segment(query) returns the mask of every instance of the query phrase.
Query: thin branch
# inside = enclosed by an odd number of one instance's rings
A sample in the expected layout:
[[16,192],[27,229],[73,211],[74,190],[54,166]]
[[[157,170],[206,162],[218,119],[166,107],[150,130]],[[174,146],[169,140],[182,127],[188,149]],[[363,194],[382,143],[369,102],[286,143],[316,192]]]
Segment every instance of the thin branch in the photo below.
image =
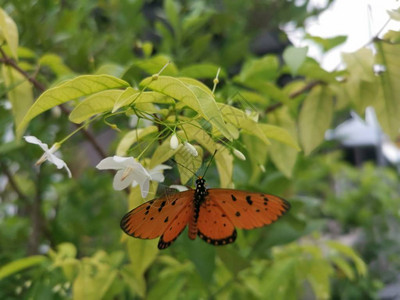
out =
[[8,179],[10,185],[17,194],[19,198],[23,200],[27,203],[28,203],[28,197],[23,193],[14,179],[13,175],[8,168],[8,167],[5,162],[0,161],[0,166],[2,170],[5,174]]
[[[289,95],[289,98],[292,99],[300,95],[305,92],[310,90],[315,86],[321,84],[323,84],[323,82],[319,80],[315,80],[310,82],[302,88],[297,91],[294,92]],[[267,114],[283,106],[283,102],[279,102],[274,104],[266,108],[265,113]]]
[[[39,90],[39,91],[44,92],[46,89],[44,85],[38,81],[33,77],[30,76],[25,70],[21,69],[18,65],[12,58],[8,57],[4,51],[0,46],[0,53],[3,57],[0,61],[4,63],[5,64],[10,66],[16,70],[21,74]],[[83,128],[81,131],[82,133],[85,137],[92,145],[95,150],[99,155],[102,159],[106,157],[106,153],[104,151],[100,146],[93,135],[87,130]],[[62,111],[65,115],[69,115],[69,111],[66,107],[61,104],[60,107]],[[75,126],[79,127],[79,125],[75,123]]]

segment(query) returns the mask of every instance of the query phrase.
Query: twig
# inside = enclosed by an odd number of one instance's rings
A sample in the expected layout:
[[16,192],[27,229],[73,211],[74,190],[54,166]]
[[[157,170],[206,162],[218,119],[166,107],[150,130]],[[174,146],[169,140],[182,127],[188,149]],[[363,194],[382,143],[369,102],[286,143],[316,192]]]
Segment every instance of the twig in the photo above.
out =
[[28,197],[23,193],[14,179],[14,178],[5,162],[0,161],[0,165],[2,170],[5,174],[8,179],[10,185],[17,194],[19,198],[23,200],[27,203],[28,201]]
[[[319,80],[315,80],[310,82],[302,88],[297,91],[294,92],[289,95],[289,98],[292,99],[300,95],[305,92],[310,90],[315,86],[321,84],[323,84],[323,82]],[[283,105],[282,101],[274,104],[266,108],[265,113],[267,114],[277,109]]]

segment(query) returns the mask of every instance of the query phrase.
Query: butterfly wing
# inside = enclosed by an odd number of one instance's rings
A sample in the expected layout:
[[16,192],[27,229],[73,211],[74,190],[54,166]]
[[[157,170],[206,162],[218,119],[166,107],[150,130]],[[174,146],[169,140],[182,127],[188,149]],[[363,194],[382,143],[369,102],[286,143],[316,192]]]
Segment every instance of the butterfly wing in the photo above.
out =
[[238,228],[249,229],[260,227],[273,223],[290,209],[290,204],[284,199],[273,195],[267,194],[255,193],[230,189],[209,189],[208,192],[207,201],[217,206],[222,210],[233,225]]
[[235,242],[236,237],[236,231],[233,224],[228,217],[224,211],[213,201],[207,199],[200,205],[199,216],[197,222],[198,233],[199,237],[208,243],[215,245],[224,245]]
[[188,223],[193,213],[193,199],[191,198],[187,205],[186,204],[183,208],[168,225],[166,229],[160,238],[158,245],[158,249],[165,249],[171,245],[183,231]]
[[[194,193],[194,189],[182,192],[173,194],[146,202],[127,213],[122,219],[120,224],[123,231],[131,236],[144,239],[152,239],[163,235],[172,225],[174,229],[171,229],[167,236],[168,238],[167,242],[171,241],[171,237],[175,234],[175,239],[188,223],[179,225],[183,227],[181,231],[177,233],[178,228],[174,222],[181,213],[182,211],[186,216],[188,208],[190,210],[193,201]],[[178,217],[178,222],[185,222],[184,218]]]

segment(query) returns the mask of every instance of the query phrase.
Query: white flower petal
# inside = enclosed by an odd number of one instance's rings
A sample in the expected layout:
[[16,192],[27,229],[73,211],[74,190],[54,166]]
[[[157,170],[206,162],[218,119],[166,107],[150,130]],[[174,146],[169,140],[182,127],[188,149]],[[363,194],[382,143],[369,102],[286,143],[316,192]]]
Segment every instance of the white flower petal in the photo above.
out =
[[104,170],[109,169],[118,170],[123,169],[126,167],[123,165],[121,165],[121,163],[115,161],[114,158],[115,157],[107,157],[99,162],[96,166],[97,169]]
[[236,149],[234,149],[233,152],[234,155],[241,160],[245,161],[246,159],[245,155],[243,153]]
[[34,136],[25,136],[23,137],[26,141],[26,142],[39,145],[44,151],[48,151],[49,150],[48,145],[42,142],[37,138]]
[[179,144],[179,141],[176,135],[177,134],[173,134],[171,137],[170,142],[170,148],[174,150],[178,148]]
[[168,187],[178,190],[180,192],[188,190],[189,189],[185,186],[181,185],[171,185]]
[[131,185],[134,179],[134,175],[132,172],[127,175],[125,175],[123,170],[119,170],[114,177],[113,182],[113,188],[116,190],[122,190]]
[[185,142],[184,145],[185,147],[192,156],[197,157],[198,155],[198,153],[195,147],[189,143],[187,142]]
[[145,198],[148,194],[150,187],[150,178],[140,177],[142,178],[137,179],[137,181],[140,186],[142,198]]
[[151,179],[151,180],[159,182],[163,182],[165,178],[163,174],[158,172],[156,173],[150,173]]
[[158,165],[149,171],[149,173],[153,172],[157,172],[161,171],[161,170],[172,169],[172,167],[167,165],[161,164],[159,165]]

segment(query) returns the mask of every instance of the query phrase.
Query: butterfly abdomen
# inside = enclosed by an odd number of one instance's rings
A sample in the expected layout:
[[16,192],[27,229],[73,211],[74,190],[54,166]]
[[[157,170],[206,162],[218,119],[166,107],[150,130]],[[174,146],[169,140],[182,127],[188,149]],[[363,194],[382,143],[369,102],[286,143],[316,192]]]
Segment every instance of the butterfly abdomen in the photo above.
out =
[[207,191],[205,187],[205,180],[201,177],[196,180],[196,188],[194,198],[193,213],[190,219],[189,226],[188,235],[190,239],[194,240],[198,234],[198,230],[197,223],[199,215],[201,203],[204,202],[205,198],[207,194]]

